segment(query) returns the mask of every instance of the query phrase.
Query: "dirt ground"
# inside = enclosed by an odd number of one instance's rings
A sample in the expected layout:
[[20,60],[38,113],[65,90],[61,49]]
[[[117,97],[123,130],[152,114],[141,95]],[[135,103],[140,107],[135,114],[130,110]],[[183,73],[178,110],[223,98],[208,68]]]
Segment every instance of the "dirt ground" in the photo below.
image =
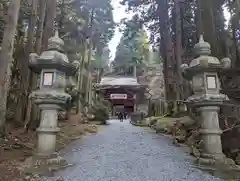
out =
[[[22,167],[25,160],[31,156],[34,152],[35,147],[37,139],[37,133],[33,131],[26,132],[24,128],[15,128],[10,126],[8,128],[8,132],[6,137],[0,139],[0,146],[1,144],[0,153],[0,181],[26,181],[30,179],[25,176]],[[61,129],[58,135],[57,140],[57,151],[65,147],[72,141],[76,139],[80,139],[84,134],[89,133],[93,133],[97,132],[97,128],[96,123],[86,124],[80,124],[77,122],[66,121],[62,121],[59,125]]]

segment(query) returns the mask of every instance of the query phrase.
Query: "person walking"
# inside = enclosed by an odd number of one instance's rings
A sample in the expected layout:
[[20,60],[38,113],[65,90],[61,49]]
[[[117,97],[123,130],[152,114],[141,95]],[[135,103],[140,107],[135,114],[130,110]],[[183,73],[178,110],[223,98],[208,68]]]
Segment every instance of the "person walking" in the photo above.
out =
[[119,121],[120,119],[120,112],[117,112],[116,114],[118,118]]
[[123,114],[124,116],[125,121],[127,118],[127,113],[125,111]]
[[120,122],[123,122],[123,113],[121,112],[119,113],[120,117]]

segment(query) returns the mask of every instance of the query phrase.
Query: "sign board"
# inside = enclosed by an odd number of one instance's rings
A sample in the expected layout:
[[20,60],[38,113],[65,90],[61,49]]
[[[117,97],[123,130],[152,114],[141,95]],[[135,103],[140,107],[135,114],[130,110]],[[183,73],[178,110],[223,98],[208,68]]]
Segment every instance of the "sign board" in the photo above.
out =
[[44,73],[43,82],[43,86],[52,86],[53,84],[53,73]]
[[207,88],[210,89],[216,89],[217,88],[216,77],[217,76],[207,76]]
[[127,99],[127,94],[111,94],[110,97],[110,99]]

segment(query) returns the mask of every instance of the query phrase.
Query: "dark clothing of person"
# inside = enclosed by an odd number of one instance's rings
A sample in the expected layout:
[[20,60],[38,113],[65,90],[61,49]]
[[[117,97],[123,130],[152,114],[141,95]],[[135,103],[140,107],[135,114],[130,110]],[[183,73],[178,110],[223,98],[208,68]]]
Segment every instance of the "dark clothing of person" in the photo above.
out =
[[127,113],[125,112],[123,113],[124,119],[127,119]]
[[116,115],[118,118],[119,120],[120,118],[120,113],[118,112],[117,111]]
[[123,122],[123,113],[121,112],[120,111],[119,116],[120,122]]

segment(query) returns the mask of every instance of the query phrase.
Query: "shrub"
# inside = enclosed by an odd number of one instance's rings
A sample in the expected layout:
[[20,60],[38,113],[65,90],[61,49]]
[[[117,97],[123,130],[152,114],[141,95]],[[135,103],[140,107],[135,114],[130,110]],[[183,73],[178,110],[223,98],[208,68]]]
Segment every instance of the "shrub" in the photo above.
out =
[[95,121],[99,121],[103,124],[106,124],[106,122],[109,118],[109,105],[108,101],[106,101],[102,99],[98,99],[93,106],[89,109],[89,113],[94,115],[94,116],[93,120]]

